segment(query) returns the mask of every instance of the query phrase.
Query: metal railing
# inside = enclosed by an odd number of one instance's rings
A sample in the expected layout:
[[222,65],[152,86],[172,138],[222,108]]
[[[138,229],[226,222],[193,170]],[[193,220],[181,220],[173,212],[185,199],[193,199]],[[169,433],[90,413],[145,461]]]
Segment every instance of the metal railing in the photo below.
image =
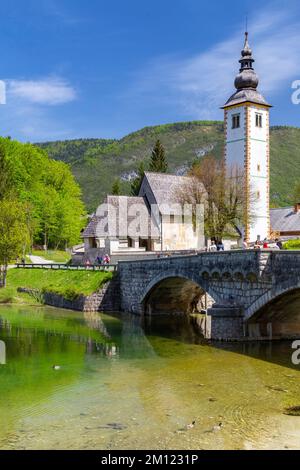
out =
[[28,263],[24,264],[20,263],[15,265],[19,269],[40,269],[61,270],[84,271],[104,271],[113,272],[117,271],[117,264],[101,265],[69,265],[57,263],[45,264],[32,264]]

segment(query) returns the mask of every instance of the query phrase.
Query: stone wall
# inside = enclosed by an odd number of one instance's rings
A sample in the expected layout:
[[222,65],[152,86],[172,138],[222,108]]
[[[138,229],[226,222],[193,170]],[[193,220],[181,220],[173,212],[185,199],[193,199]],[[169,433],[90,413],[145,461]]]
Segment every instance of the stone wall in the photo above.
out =
[[42,292],[37,289],[19,288],[18,291],[26,293],[45,304],[50,306],[78,311],[91,312],[115,312],[120,310],[120,294],[118,277],[117,276],[108,282],[98,291],[89,296],[80,296],[75,299],[67,299],[62,295],[51,292]]

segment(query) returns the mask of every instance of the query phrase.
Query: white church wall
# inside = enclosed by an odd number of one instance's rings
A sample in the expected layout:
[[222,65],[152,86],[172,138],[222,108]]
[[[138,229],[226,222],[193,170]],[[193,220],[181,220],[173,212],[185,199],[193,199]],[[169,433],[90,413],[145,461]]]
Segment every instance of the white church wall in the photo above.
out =
[[[249,159],[250,166],[249,170],[250,176],[249,180],[251,195],[251,215],[255,214],[255,218],[251,220],[250,229],[250,240],[253,241],[259,236],[262,240],[268,236],[269,224],[269,199],[268,195],[269,189],[269,173],[268,150],[269,119],[268,110],[260,107],[251,106],[249,112],[249,128],[250,138]],[[262,115],[262,127],[256,126],[256,114]]]
[[202,233],[197,234],[194,230],[193,224],[188,222],[182,223],[182,221],[178,221],[170,222],[170,216],[164,216],[163,219],[162,229],[163,243],[163,250],[187,250],[200,249],[204,247],[204,234]]
[[[269,199],[268,195],[269,187],[268,137],[269,133],[269,121],[268,110],[262,107],[248,104],[244,106],[238,106],[227,109],[225,113],[226,125],[226,149],[225,154],[227,170],[229,171],[233,167],[245,168],[247,162],[248,180],[248,195],[250,203],[248,218],[248,234],[251,241],[255,241],[258,236],[262,239],[268,236],[269,224]],[[232,129],[232,119],[234,115],[240,115],[240,127]],[[262,128],[256,126],[256,115],[258,112],[262,117]],[[245,152],[248,147],[248,154]]]
[[[244,168],[245,140],[245,111],[243,107],[230,108],[227,112],[226,135],[226,163],[228,171],[233,168]],[[240,127],[235,129],[232,128],[232,117],[237,114],[241,115],[240,116]]]

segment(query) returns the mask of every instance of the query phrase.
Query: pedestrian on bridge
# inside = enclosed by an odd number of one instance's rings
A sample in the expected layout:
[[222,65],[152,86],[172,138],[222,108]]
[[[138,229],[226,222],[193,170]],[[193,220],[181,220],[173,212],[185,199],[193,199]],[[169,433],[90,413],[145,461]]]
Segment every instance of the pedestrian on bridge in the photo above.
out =
[[209,251],[212,252],[216,252],[217,250],[217,246],[214,240],[213,241],[212,239],[211,244],[209,248]]
[[225,251],[225,248],[222,240],[219,240],[217,243],[217,251]]
[[248,243],[246,237],[243,241],[243,249],[246,250],[248,249]]

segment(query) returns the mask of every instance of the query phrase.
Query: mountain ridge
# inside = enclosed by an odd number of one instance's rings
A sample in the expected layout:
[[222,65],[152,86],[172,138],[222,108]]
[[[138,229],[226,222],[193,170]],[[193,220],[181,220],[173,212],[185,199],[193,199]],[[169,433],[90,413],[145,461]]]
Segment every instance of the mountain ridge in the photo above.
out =
[[[188,121],[152,126],[147,126],[118,139],[85,138],[38,143],[34,144],[47,151],[50,157],[69,164],[75,177],[82,189],[84,201],[89,211],[94,211],[107,193],[111,192],[111,186],[116,178],[121,178],[121,189],[123,194],[130,194],[130,183],[140,162],[145,161],[150,157],[151,151],[157,139],[160,139],[165,147],[171,173],[184,174],[194,162],[209,154],[221,159],[224,146],[224,126],[222,121]],[[271,185],[270,190],[272,207],[278,207],[292,204],[292,194],[294,186],[300,179],[300,128],[292,126],[277,126],[270,127],[270,155]]]

